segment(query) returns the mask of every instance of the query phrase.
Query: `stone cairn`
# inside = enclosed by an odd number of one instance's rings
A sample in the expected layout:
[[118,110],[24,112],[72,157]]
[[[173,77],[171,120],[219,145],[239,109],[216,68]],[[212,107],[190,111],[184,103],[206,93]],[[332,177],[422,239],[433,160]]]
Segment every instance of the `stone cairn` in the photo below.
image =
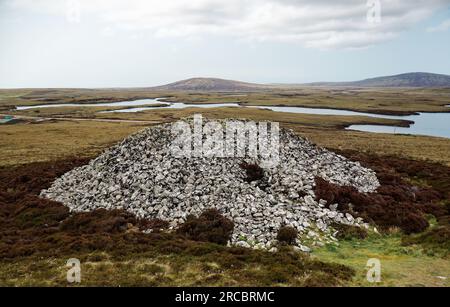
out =
[[101,208],[127,210],[140,218],[151,219],[157,218],[169,221],[172,229],[184,222],[188,214],[197,215],[209,208],[215,208],[234,222],[235,226],[230,245],[265,249],[275,251],[277,231],[283,226],[293,226],[299,233],[294,249],[308,252],[311,247],[336,242],[334,229],[330,226],[334,223],[367,227],[363,220],[341,212],[336,204],[328,204],[323,200],[317,200],[314,193],[315,177],[320,177],[335,184],[355,187],[361,192],[374,192],[380,185],[374,172],[333,152],[321,148],[285,129],[279,129],[279,163],[276,167],[265,169],[263,178],[252,182],[246,181],[246,170],[242,167],[243,163],[258,164],[258,159],[245,157],[217,158],[194,157],[184,158],[174,157],[169,148],[174,138],[170,124],[163,124],[145,129],[129,137],[109,149],[86,165],[72,170],[57,179],[50,188],[41,192],[41,196],[63,203],[75,212],[85,212]]

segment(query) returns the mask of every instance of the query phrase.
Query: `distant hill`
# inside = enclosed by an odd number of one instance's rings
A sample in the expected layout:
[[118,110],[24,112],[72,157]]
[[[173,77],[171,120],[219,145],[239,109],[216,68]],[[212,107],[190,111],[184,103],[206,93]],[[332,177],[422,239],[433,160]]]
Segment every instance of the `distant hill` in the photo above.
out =
[[274,89],[293,89],[301,87],[315,86],[334,87],[346,86],[347,87],[450,87],[450,76],[448,75],[418,72],[389,76],[379,77],[357,81],[349,82],[320,82],[304,84],[261,84],[249,83],[238,81],[215,78],[193,78],[180,81],[161,86],[149,88],[152,90],[173,91],[192,91],[205,92],[209,91],[214,92],[243,92],[260,91]]
[[406,73],[397,75],[380,77],[372,78],[358,81],[350,82],[326,82],[310,83],[305,85],[318,86],[341,86],[364,87],[450,87],[450,75],[437,74],[420,72],[414,72],[412,73]]
[[260,90],[272,87],[268,85],[255,84],[237,81],[214,78],[191,78],[161,86],[150,88],[156,90],[179,91],[213,91],[218,92],[222,91],[227,92],[240,92]]

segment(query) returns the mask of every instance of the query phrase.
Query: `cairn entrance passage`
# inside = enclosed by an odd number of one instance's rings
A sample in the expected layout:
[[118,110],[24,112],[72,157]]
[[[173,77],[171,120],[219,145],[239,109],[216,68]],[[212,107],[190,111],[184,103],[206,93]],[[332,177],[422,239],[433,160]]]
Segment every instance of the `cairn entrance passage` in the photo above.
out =
[[332,152],[317,146],[285,129],[279,130],[279,164],[271,169],[258,168],[259,160],[252,158],[207,158],[201,157],[177,158],[170,153],[170,146],[174,138],[171,132],[171,124],[164,124],[146,129],[129,137],[106,151],[87,165],[75,169],[58,178],[50,188],[41,192],[41,196],[60,202],[77,212],[94,210],[99,208],[114,209],[125,209],[140,218],[157,218],[169,221],[172,227],[176,227],[185,221],[188,215],[197,215],[209,208],[215,208],[234,222],[235,226],[230,244],[246,247],[272,249],[277,243],[277,231],[284,226],[294,227],[298,233],[298,238],[294,243],[299,249],[307,251],[309,246],[336,241],[330,225],[335,223],[359,226],[367,226],[362,220],[340,212],[338,206],[330,206],[334,210],[327,209],[325,200],[317,200],[314,192],[315,178],[320,177],[327,181],[338,185],[355,187],[359,192],[374,192],[380,185],[373,171]]

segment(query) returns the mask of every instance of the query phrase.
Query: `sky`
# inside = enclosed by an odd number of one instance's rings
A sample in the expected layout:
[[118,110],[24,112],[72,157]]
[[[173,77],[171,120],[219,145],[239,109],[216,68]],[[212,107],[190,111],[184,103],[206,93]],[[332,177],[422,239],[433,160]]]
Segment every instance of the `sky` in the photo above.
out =
[[45,87],[132,87],[155,86],[193,77],[213,77],[259,83],[302,83],[324,81],[350,81],[379,76],[411,72],[426,72],[450,74],[450,0],[188,0],[0,0],[0,88]]

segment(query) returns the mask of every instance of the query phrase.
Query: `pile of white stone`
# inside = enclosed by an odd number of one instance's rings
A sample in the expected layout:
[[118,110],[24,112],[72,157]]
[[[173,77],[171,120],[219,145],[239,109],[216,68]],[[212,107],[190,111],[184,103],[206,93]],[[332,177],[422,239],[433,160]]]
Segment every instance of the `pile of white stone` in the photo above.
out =
[[[278,229],[282,226],[293,226],[299,233],[296,248],[305,251],[314,246],[335,241],[332,222],[367,227],[362,220],[340,212],[337,205],[325,206],[326,202],[322,200],[316,201],[314,190],[316,176],[339,185],[353,186],[362,192],[372,192],[380,186],[373,171],[332,152],[318,147],[288,130],[280,129],[280,161],[277,167],[264,170],[264,178],[260,181],[246,182],[246,172],[241,166],[242,162],[259,163],[256,159],[244,158],[175,158],[169,149],[174,137],[171,131],[171,124],[164,124],[146,129],[127,138],[119,144],[109,149],[85,166],[74,169],[56,180],[50,188],[41,192],[41,196],[60,202],[77,212],[94,210],[99,208],[114,209],[124,209],[141,218],[157,218],[169,221],[174,228],[184,221],[189,214],[198,215],[206,209],[215,208],[236,223],[230,244],[241,246],[274,250],[277,243],[276,238]],[[264,188],[260,187],[264,180]]]

